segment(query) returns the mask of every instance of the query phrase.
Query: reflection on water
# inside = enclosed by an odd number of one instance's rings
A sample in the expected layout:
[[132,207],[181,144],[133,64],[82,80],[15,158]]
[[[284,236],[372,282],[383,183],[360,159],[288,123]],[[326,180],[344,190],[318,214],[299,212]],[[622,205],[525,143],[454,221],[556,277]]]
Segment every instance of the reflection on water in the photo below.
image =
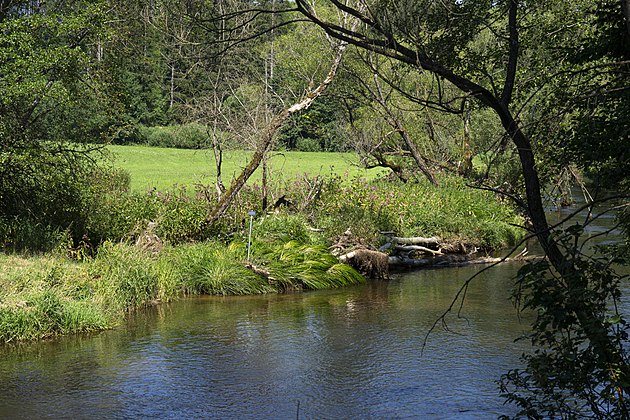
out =
[[297,418],[325,418],[414,418],[425,416],[436,418],[485,418],[511,411],[498,396],[496,381],[507,369],[515,367],[526,342],[513,343],[527,326],[519,322],[507,298],[516,266],[506,265],[476,279],[468,293],[461,317],[448,317],[450,332],[438,327],[421,353],[426,331],[448,305],[462,281],[480,268],[472,267],[410,273],[389,282],[339,290],[277,296],[191,299],[154,308],[135,315],[127,327],[89,337],[64,338],[57,341],[0,349],[0,418],[85,417],[130,418]]

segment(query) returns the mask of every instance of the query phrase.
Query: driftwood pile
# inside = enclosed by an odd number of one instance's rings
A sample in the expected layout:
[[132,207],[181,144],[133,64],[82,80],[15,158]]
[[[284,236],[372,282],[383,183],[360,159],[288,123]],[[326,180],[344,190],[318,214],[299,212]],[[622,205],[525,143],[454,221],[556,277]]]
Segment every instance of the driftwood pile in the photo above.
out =
[[382,252],[389,251],[388,261],[390,266],[395,267],[430,267],[455,266],[476,263],[491,263],[501,260],[498,258],[480,258],[476,255],[478,248],[471,248],[462,243],[448,243],[444,242],[438,237],[398,237],[392,236],[386,244],[378,250]]
[[163,241],[154,233],[157,227],[157,222],[149,221],[147,226],[139,235],[136,241],[136,246],[143,250],[148,251],[152,253],[158,253],[163,249],[164,245]]
[[[351,265],[367,277],[379,279],[388,279],[390,269],[452,267],[473,264],[489,264],[507,261],[507,259],[479,256],[477,248],[469,247],[462,243],[450,243],[444,242],[438,237],[405,237],[388,236],[388,242],[377,250],[372,250],[361,244],[352,245],[352,233],[348,229],[331,248],[332,253],[339,257],[340,262]],[[524,259],[526,251],[523,252],[510,260]]]

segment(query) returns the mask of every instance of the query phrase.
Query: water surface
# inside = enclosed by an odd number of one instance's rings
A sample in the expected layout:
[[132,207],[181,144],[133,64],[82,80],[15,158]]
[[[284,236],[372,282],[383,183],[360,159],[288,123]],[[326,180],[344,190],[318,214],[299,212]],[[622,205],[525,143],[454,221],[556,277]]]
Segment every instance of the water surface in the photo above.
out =
[[153,308],[134,315],[127,326],[90,337],[67,337],[53,341],[0,349],[0,418],[103,418],[409,418],[486,418],[513,411],[498,396],[496,380],[509,369],[518,366],[520,353],[527,348],[527,342],[513,342],[526,328],[507,299],[517,265],[507,264],[479,277],[471,285],[460,317],[447,317],[448,332],[441,323],[422,349],[427,331],[451,301],[463,281],[482,267],[429,270],[397,276],[392,281],[336,290],[284,295],[221,298],[211,297],[190,299]]

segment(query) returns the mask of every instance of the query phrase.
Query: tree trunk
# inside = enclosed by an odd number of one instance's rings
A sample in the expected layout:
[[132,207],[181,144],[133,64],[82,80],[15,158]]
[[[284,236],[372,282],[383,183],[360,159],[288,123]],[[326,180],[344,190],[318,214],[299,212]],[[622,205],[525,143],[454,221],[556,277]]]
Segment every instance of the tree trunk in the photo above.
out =
[[262,203],[261,208],[262,206],[262,211],[266,211],[268,204],[268,157],[265,153],[262,160]]
[[216,170],[217,173],[216,178],[216,186],[219,199],[221,198],[226,189],[222,181],[222,163],[223,159],[221,143],[220,142],[217,133],[217,129],[215,125],[212,134],[212,143],[215,160]]
[[210,212],[208,216],[208,220],[210,224],[215,224],[224,213],[250,177],[260,165],[266,153],[271,149],[276,133],[289,118],[294,114],[310,107],[317,98],[322,95],[334,79],[346,48],[347,43],[343,42],[337,45],[335,57],[327,76],[316,88],[310,91],[299,101],[290,107],[286,108],[274,117],[264,131],[262,136],[250,161],[241,172],[239,176],[233,180],[226,193],[222,195],[217,204]]
[[465,108],[463,116],[463,145],[462,143],[463,155],[462,162],[459,168],[459,172],[463,177],[469,176],[472,171],[473,166],[472,161],[472,153],[470,143],[470,110],[466,109]]
[[624,16],[626,25],[626,29],[628,33],[628,37],[630,38],[630,0],[621,0],[621,3]]

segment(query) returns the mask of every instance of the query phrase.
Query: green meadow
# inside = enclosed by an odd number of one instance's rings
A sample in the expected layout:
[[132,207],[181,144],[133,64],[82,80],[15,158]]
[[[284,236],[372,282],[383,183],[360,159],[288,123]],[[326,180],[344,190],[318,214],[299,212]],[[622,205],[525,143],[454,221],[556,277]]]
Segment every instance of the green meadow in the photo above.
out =
[[[136,191],[143,191],[147,189],[167,190],[179,185],[212,184],[216,178],[216,168],[213,150],[200,150],[165,148],[142,146],[108,146],[115,166],[128,171],[131,177],[131,190]],[[385,171],[381,169],[367,170],[361,167],[358,156],[352,153],[298,152],[271,152],[269,162],[270,177],[276,181],[280,181],[293,179],[306,173],[311,176],[347,173],[350,177],[361,176],[371,179]],[[222,178],[226,185],[233,176],[237,175],[246,164],[251,152],[247,151],[225,151],[223,157]],[[261,168],[252,176],[252,181],[260,180]]]

